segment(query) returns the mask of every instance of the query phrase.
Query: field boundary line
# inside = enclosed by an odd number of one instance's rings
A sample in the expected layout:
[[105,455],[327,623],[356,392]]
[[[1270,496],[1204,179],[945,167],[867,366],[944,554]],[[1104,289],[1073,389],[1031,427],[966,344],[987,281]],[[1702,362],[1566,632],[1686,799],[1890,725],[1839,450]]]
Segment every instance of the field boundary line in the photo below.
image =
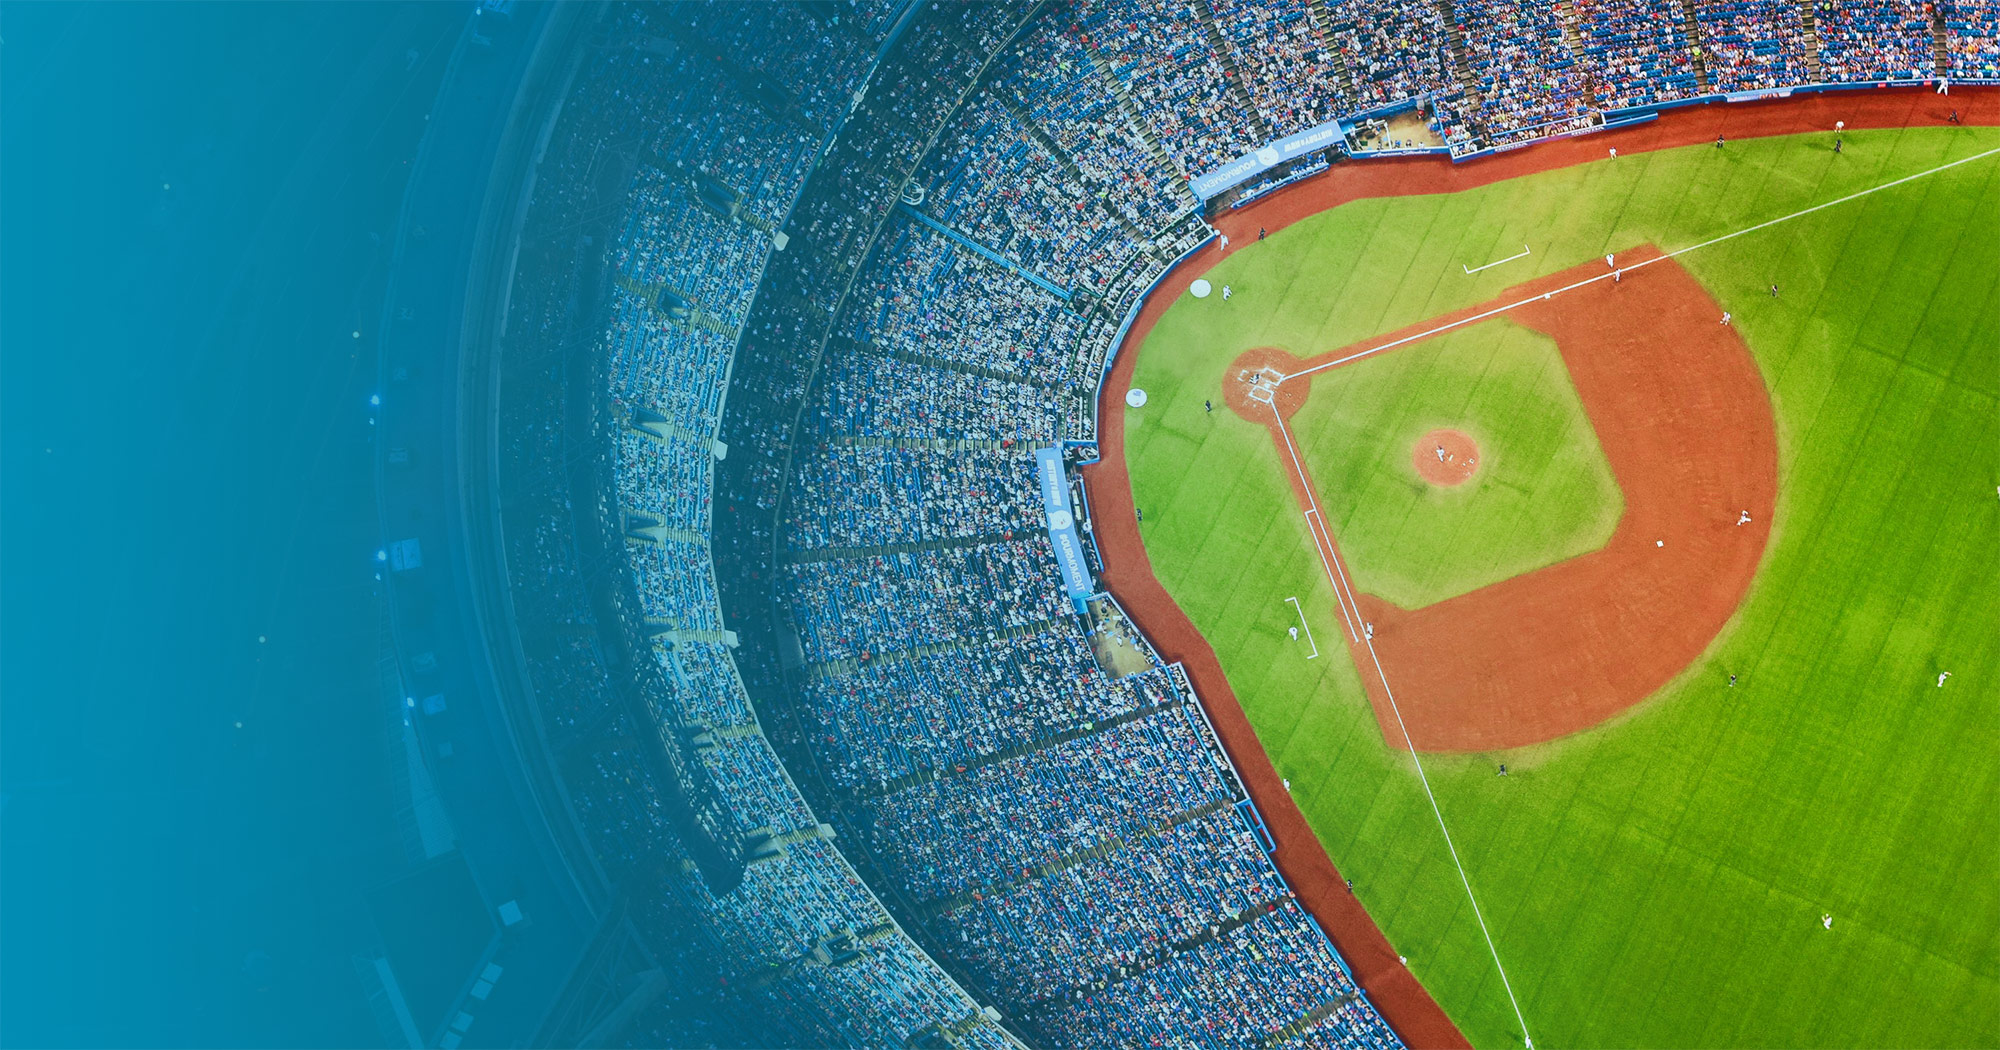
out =
[[1348,621],[1351,640],[1358,642],[1362,638],[1363,624],[1358,604],[1351,591],[1342,587],[1341,582],[1345,575],[1340,566],[1330,533],[1319,510],[1315,507],[1304,515],[1305,520],[1321,559],[1335,590],[1337,602],[1341,603],[1342,618]]
[[1293,604],[1312,651],[1307,658],[1309,660],[1318,658],[1319,653],[1311,632],[1309,624],[1303,614],[1302,605],[1296,596],[1287,597],[1286,601]]
[[1360,613],[1357,601],[1350,616],[1349,605],[1350,595],[1343,594],[1339,581],[1335,579],[1331,538],[1324,529],[1323,520],[1309,485],[1297,450],[1275,402],[1267,402],[1277,421],[1302,491],[1306,493],[1308,508],[1304,516],[1318,554],[1334,587],[1342,618],[1346,622],[1351,639],[1357,643],[1361,638]]
[[1526,305],[1606,280],[1614,280],[1625,270],[1636,270],[1785,222],[1969,163],[2000,154],[2000,147],[1996,147],[1914,173],[1788,214],[1624,266],[1616,268],[1607,273],[1509,303],[1328,362],[1306,368],[1283,377],[1279,383],[1328,369],[1496,316]]
[[[1533,1042],[1522,1011],[1466,872],[1414,744],[1372,643],[1371,631],[1364,629],[1357,641],[1366,648],[1442,835],[1451,858],[1520,1026],[1526,1048],[1532,1050]],[[1295,477],[1306,498],[1308,524],[1311,528],[1316,517],[1322,529],[1324,519],[1282,414],[1274,402],[1271,407],[1278,428],[1292,459]],[[1358,602],[1348,590],[1346,599],[1341,598],[1346,575],[1343,567],[1336,576],[1337,554],[1331,550],[1331,538],[1329,533],[1319,553],[1346,616],[1346,601],[1353,600],[1355,619],[1360,617]],[[1315,531],[1315,545],[1320,546],[1319,533]]]
[[1531,252],[1528,245],[1524,244],[1524,252],[1501,259],[1486,263],[1479,267],[1473,268],[1466,268],[1462,262],[1462,268],[1468,276],[1500,264],[1529,256]]

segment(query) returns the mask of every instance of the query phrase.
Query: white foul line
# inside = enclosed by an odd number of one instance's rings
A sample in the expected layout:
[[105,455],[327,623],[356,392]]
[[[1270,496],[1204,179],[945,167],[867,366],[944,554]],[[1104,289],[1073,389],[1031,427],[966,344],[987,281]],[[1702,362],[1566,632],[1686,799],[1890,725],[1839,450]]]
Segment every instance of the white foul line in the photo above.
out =
[[1522,306],[1608,279],[1625,269],[1635,270],[1843,203],[2000,153],[2000,146],[1906,176],[1789,214],[1688,246],[1541,294],[1532,296],[1413,335],[1287,375],[1280,382],[1324,370],[1486,319]]
[[1531,254],[1528,246],[1524,244],[1524,252],[1501,259],[1493,261],[1476,268],[1466,268],[1461,264],[1467,275],[1473,274],[1494,266],[1521,258],[1526,257]]
[[1311,655],[1307,656],[1307,660],[1316,659],[1319,654],[1308,623],[1303,615],[1302,607],[1295,596],[1289,597],[1285,600],[1293,604],[1312,650]]
[[[1315,548],[1331,580],[1336,576],[1329,552],[1331,541],[1321,542],[1321,527],[1315,498],[1305,480],[1305,474],[1296,448],[1274,401],[1270,406],[1277,421],[1302,489],[1306,494],[1309,508],[1305,516],[1309,531],[1313,534]],[[1362,636],[1359,629],[1360,611],[1357,604],[1350,615],[1347,597],[1335,583],[1336,599],[1352,640],[1358,642]]]
[[[1533,1044],[1523,1014],[1500,959],[1497,949],[1436,799],[1379,660],[1368,632],[1364,631],[1358,640],[1367,650],[1406,745],[1465,891],[1521,1028],[1526,1046],[1532,1048]],[[1306,494],[1308,524],[1315,517],[1321,518],[1314,494],[1300,465],[1295,446],[1282,416],[1273,404],[1273,414],[1293,461],[1301,488]],[[1326,547],[1321,549],[1321,558],[1338,598],[1346,581],[1344,570],[1340,571],[1337,579],[1334,565],[1338,560],[1329,561],[1328,549],[1331,545],[1330,535]],[[1357,619],[1360,612],[1356,603],[1355,608]],[[1343,600],[1343,614],[1347,611]]]

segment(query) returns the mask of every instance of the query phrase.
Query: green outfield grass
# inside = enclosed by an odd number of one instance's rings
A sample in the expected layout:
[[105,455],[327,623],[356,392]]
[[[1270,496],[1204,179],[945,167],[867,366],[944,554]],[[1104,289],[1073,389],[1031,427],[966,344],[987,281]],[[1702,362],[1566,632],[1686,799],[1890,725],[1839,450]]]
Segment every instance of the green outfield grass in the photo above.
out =
[[[1319,374],[1293,428],[1357,586],[1411,610],[1599,548],[1610,538],[1624,504],[1553,339],[1496,318]],[[1479,466],[1473,477],[1457,487],[1423,483],[1410,460],[1413,446],[1427,431],[1446,427],[1463,431],[1479,445]],[[1277,307],[1281,310],[1310,307],[1310,299],[1295,296]]]
[[[2000,156],[1991,157],[1680,257],[1736,318],[1774,395],[1782,471],[1771,548],[1742,610],[1704,657],[1649,702],[1602,728],[1506,755],[1428,756],[1424,762],[1539,1047],[2000,1045],[2000,421]],[[1296,594],[1322,640],[1337,631],[1333,602],[1264,428],[1202,405],[1242,349],[1278,344],[1304,357],[1493,297],[1506,286],[1649,241],[1671,250],[2000,145],[2000,130],[1950,128],[1850,133],[1840,156],[1814,135],[1622,157],[1452,195],[1353,202],[1239,249],[1208,275],[1235,296],[1178,302],[1145,342],[1134,380],[1152,399],[1126,416],[1134,489],[1155,571],[1214,646],[1260,737],[1335,861],[1417,975],[1478,1046],[1520,1046],[1515,1019],[1407,754],[1386,748],[1351,664],[1335,649],[1314,662],[1286,635]],[[1340,470],[1315,446],[1322,495],[1361,527],[1380,489],[1367,462]],[[1393,510],[1346,542],[1357,574],[1398,555],[1418,566],[1424,537],[1397,534]],[[1516,510],[1466,527],[1513,528],[1572,499],[1560,486],[1523,493]],[[1460,267],[1514,254],[1527,242],[1534,255],[1467,278]],[[1405,409],[1384,403],[1367,410],[1393,422]]]

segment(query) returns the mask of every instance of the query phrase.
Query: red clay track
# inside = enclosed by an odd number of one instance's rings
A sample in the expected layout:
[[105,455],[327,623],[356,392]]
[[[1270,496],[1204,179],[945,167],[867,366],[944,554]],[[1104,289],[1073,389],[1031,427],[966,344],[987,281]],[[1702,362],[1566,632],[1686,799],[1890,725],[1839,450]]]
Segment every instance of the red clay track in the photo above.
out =
[[[1720,323],[1722,309],[1680,265],[1647,246],[1622,253],[1623,279],[1615,284],[1595,261],[1511,288],[1493,300],[1308,360],[1315,367],[1525,300],[1502,316],[1553,337],[1624,497],[1624,511],[1610,541],[1597,550],[1409,612],[1370,594],[1345,591],[1341,613],[1373,624],[1373,638],[1349,645],[1389,746],[1430,751],[1485,751],[1531,745],[1590,728],[1646,699],[1697,658],[1731,617],[1747,591],[1766,544],[1778,477],[1775,422],[1761,374],[1734,327]],[[1303,512],[1316,506],[1313,483],[1277,413],[1266,404],[1249,418],[1268,426]],[[1333,535],[1314,529],[1330,578],[1340,560]],[[1536,297],[1594,277],[1595,281],[1546,300]],[[1417,465],[1444,467],[1420,447]],[[1312,380],[1303,375],[1281,384],[1285,390]]]
[[[1408,970],[1342,879],[1290,796],[1235,698],[1213,650],[1154,576],[1137,528],[1123,446],[1123,399],[1130,386],[1138,348],[1166,309],[1220,257],[1206,250],[1166,275],[1131,327],[1099,395],[1100,463],[1086,469],[1094,538],[1105,559],[1104,583],[1165,658],[1182,662],[1277,844],[1275,863],[1354,970],[1355,977],[1391,1026],[1411,1047],[1468,1047],[1465,1038]],[[1948,98],[1923,89],[1845,92],[1760,103],[1703,105],[1675,110],[1646,125],[1539,145],[1460,165],[1436,158],[1402,158],[1344,164],[1217,219],[1216,224],[1239,246],[1252,243],[1259,228],[1273,230],[1351,200],[1377,196],[1451,192],[1601,158],[1614,146],[1624,155],[1713,141],[1718,134],[1733,139],[1826,130],[1838,119],[1853,129],[1940,125],[1954,107],[1966,125],[2000,124],[2000,90],[1958,87]]]

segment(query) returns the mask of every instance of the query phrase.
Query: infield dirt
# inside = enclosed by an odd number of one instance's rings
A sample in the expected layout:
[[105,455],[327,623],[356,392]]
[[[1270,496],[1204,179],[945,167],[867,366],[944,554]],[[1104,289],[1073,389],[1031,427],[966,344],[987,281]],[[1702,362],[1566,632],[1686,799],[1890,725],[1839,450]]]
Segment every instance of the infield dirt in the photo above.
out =
[[[1540,743],[1594,726],[1646,699],[1700,655],[1731,617],[1747,591],[1767,542],[1778,477],[1775,423],[1767,391],[1750,353],[1711,296],[1679,264],[1646,245],[1630,253],[1623,281],[1598,280],[1547,299],[1539,297],[1603,272],[1588,264],[1510,288],[1496,299],[1303,362],[1305,368],[1320,367],[1512,304],[1509,320],[1553,336],[1624,496],[1625,510],[1609,542],[1598,550],[1412,611],[1347,588],[1334,526],[1312,529],[1349,624],[1350,649],[1389,746],[1427,751],[1491,751]],[[1318,508],[1310,473],[1273,406],[1230,395],[1231,407],[1267,427],[1303,512]],[[1287,394],[1313,377],[1299,374],[1279,385]],[[1420,447],[1415,462],[1445,467]],[[1237,386],[1233,364],[1223,385]],[[1294,413],[1304,396],[1285,398]]]
[[1447,487],[1462,485],[1477,472],[1479,460],[1479,449],[1472,437],[1454,429],[1438,429],[1426,433],[1413,444],[1411,450],[1412,466],[1421,478],[1432,485]]

